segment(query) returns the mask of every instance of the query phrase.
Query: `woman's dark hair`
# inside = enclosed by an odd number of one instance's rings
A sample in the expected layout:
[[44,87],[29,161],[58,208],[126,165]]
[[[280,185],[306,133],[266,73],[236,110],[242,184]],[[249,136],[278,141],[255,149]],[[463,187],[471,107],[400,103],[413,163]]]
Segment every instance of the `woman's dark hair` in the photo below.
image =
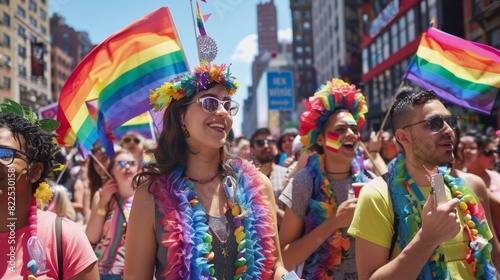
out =
[[[13,136],[20,145],[20,146],[30,157],[30,164],[34,162],[39,162],[43,164],[43,170],[40,177],[36,182],[32,184],[32,190],[35,191],[39,184],[47,179],[52,178],[54,169],[55,161],[54,155],[58,149],[57,145],[53,143],[53,139],[56,135],[43,130],[37,125],[18,115],[10,113],[6,114],[0,113],[0,128],[7,128],[12,132]],[[22,146],[22,140],[26,143]]]
[[[143,167],[143,172],[135,176],[134,183],[136,188],[143,177],[151,176],[153,180],[158,177],[171,172],[176,168],[180,166],[185,167],[187,163],[188,151],[188,146],[182,128],[182,120],[190,103],[196,94],[195,92],[188,98],[184,97],[179,100],[174,100],[165,108],[163,119],[163,129],[159,137],[157,147],[146,152],[153,155],[154,160]],[[230,175],[234,175],[234,172],[230,166],[223,161],[228,158],[239,158],[229,152],[229,140],[227,140],[225,145],[220,148],[221,158],[222,163],[221,167],[223,174]],[[214,82],[208,85],[205,90],[210,89],[219,84]]]

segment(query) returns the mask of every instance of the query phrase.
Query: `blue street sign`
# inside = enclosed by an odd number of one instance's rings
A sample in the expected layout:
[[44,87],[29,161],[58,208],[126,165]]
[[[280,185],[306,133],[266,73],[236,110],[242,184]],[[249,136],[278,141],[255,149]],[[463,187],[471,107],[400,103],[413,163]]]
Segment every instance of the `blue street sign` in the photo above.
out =
[[267,72],[268,94],[268,104],[269,110],[294,110],[294,96],[293,77],[293,73],[290,71],[286,71],[282,72]]

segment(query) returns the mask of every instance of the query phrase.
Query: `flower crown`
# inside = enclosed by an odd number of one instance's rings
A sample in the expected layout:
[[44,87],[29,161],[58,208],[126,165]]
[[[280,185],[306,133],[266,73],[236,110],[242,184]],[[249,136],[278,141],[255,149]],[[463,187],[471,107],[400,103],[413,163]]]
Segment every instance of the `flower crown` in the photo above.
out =
[[202,90],[205,90],[209,84],[214,83],[224,84],[230,96],[234,95],[239,86],[239,83],[235,81],[235,77],[231,76],[229,69],[225,64],[218,65],[209,63],[204,63],[194,68],[194,72],[183,75],[163,84],[162,86],[154,90],[150,90],[150,104],[154,106],[154,111],[159,111],[170,104],[173,99],[177,101],[185,97],[188,98]]
[[352,114],[359,128],[363,126],[365,122],[364,114],[368,112],[368,110],[364,96],[355,86],[335,78],[320,87],[316,93],[304,102],[306,109],[300,116],[300,124],[299,133],[301,136],[301,142],[304,146],[304,149],[308,150],[316,144],[316,139],[328,117],[337,109],[345,108]]

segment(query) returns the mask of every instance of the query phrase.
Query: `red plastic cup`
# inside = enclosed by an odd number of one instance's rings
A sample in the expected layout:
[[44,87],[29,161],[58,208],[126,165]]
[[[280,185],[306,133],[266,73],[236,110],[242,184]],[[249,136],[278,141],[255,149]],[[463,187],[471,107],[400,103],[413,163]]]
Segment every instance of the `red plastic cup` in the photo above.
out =
[[366,184],[364,183],[352,183],[352,185],[354,192],[355,198],[358,198],[362,187]]

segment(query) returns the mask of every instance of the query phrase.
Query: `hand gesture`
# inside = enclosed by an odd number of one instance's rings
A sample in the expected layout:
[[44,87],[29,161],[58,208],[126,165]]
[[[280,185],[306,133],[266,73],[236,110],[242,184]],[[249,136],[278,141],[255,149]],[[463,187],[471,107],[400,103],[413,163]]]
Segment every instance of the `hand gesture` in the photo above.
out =
[[104,185],[103,185],[100,198],[100,203],[101,201],[103,205],[108,204],[111,199],[112,195],[118,191],[118,186],[117,182],[113,179],[108,179]]
[[379,132],[372,131],[370,135],[370,139],[368,145],[368,151],[379,151],[380,153],[382,146],[383,143],[382,138],[382,131],[377,131]]
[[358,198],[352,198],[354,199],[349,199],[345,201],[339,205],[336,212],[332,216],[328,218],[329,222],[331,222],[332,230],[333,228],[332,232],[340,228],[344,228],[349,227],[351,223],[353,218],[354,212],[357,202]]
[[460,199],[455,198],[442,205],[435,207],[434,195],[431,192],[422,210],[422,228],[421,230],[422,238],[432,243],[436,243],[436,246],[455,237],[460,230],[460,221],[456,213],[456,209],[460,202]]

